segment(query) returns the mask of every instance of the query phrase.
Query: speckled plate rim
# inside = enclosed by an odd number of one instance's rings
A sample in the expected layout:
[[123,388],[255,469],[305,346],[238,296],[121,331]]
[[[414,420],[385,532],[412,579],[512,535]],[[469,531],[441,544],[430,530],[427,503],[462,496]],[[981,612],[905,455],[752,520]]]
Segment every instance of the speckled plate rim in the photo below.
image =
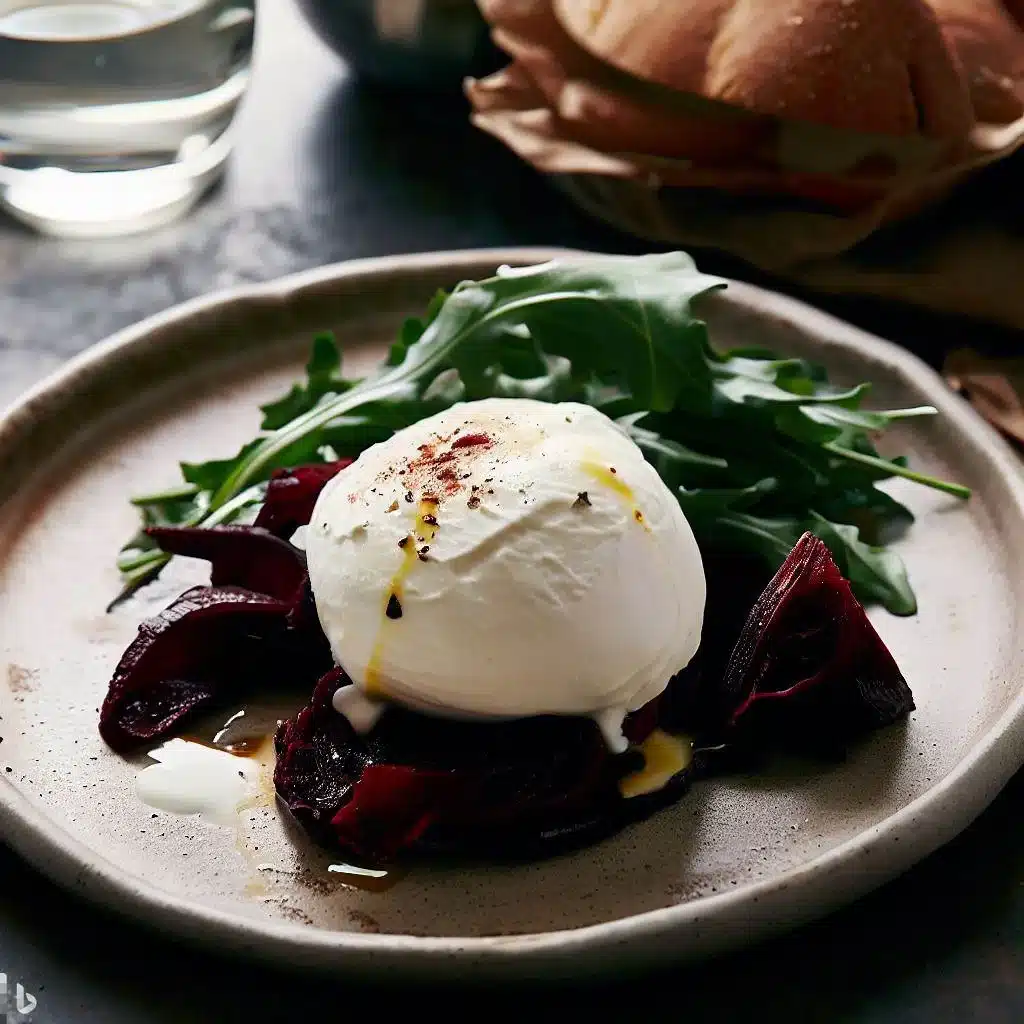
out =
[[[821,916],[891,879],[945,843],[972,822],[1024,762],[1024,686],[1014,701],[949,775],[929,791],[877,825],[804,864],[766,880],[727,892],[579,929],[483,938],[440,938],[342,932],[247,919],[178,898],[118,869],[94,853],[5,782],[0,783],[0,838],[54,881],[96,902],[160,929],[226,951],[256,955],[291,965],[375,975],[386,971],[433,979],[477,977],[562,977],[638,967],[712,953]],[[574,255],[570,250],[513,248],[428,253],[350,261],[269,282],[227,290],[174,307],[122,331],[67,363],[0,415],[0,462],[12,458],[29,432],[117,373],[120,362],[141,347],[182,347],[182,332],[208,333],[241,305],[251,312],[284,314],[312,294],[321,301],[333,286],[343,285],[346,294],[380,278],[436,277],[442,270],[452,278],[482,276],[501,263],[528,264]],[[795,300],[736,281],[720,300],[789,323],[829,346],[855,352],[915,386],[936,406],[969,455],[1002,478],[1017,518],[1024,529],[1024,475],[1011,448],[945,385],[935,372],[908,352]]]

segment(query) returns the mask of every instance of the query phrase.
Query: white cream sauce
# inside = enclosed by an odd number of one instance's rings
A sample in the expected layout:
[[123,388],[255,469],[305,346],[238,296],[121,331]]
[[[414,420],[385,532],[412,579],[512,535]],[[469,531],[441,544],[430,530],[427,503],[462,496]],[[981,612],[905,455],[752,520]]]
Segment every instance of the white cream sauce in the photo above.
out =
[[197,815],[202,819],[216,824],[230,826],[236,825],[240,810],[260,792],[260,764],[252,759],[239,756],[195,742],[177,738],[172,739],[151,751],[148,755],[157,762],[139,771],[135,781],[136,793],[141,801],[154,808],[181,815]]

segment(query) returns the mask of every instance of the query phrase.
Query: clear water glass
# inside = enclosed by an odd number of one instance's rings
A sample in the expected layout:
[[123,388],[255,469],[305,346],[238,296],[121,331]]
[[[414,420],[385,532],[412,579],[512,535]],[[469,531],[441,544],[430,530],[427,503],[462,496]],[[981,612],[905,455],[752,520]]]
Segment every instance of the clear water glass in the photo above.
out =
[[43,232],[65,237],[94,237],[146,230],[179,217],[216,181],[232,148],[232,121],[249,79],[255,21],[255,0],[0,0],[0,203],[11,215]]

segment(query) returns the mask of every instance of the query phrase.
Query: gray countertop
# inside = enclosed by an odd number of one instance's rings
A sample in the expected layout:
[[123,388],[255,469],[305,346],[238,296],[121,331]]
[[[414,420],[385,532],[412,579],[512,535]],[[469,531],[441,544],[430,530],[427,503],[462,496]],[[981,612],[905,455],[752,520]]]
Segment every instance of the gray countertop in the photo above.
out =
[[[470,130],[456,98],[431,100],[359,86],[303,26],[288,0],[264,0],[253,87],[239,119],[239,144],[225,184],[186,220],[152,235],[97,243],[40,239],[7,222],[0,223],[0,404],[89,344],[142,317],[212,289],[353,257],[405,251],[517,244],[555,244],[638,252],[639,244],[591,223],[492,142]],[[828,920],[741,954],[631,982],[589,987],[571,996],[578,1012],[621,1005],[638,1014],[658,995],[687,1022],[757,1020],[905,1022],[1024,1021],[1024,775],[1019,775],[969,832],[904,877]],[[327,979],[300,977],[194,950],[93,908],[58,890],[0,847],[0,971],[37,995],[39,1024],[284,1020],[329,1019],[351,1011],[357,989]],[[922,338],[956,338],[966,325],[868,303],[828,304],[831,309],[922,350]],[[495,999],[494,989],[439,992],[443,1008],[481,1008]],[[423,1011],[418,993],[391,989],[370,994],[381,1008]],[[557,999],[526,987],[499,996],[537,1015]],[[742,274],[717,257],[713,269]]]

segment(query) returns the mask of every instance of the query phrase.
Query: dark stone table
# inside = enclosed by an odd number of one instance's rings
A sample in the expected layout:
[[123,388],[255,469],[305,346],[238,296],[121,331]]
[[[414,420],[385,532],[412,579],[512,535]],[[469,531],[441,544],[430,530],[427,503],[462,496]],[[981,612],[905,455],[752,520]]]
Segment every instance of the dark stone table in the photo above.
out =
[[[240,142],[225,184],[187,220],[150,236],[97,243],[66,243],[34,237],[9,223],[0,223],[0,403],[109,332],[196,294],[351,257],[428,249],[543,243],[638,252],[640,245],[587,221],[526,168],[467,126],[460,102],[396,94],[357,85],[301,24],[289,0],[264,2],[254,84],[240,119]],[[1024,1022],[1024,775],[1018,775],[989,811],[959,839],[899,880],[841,913],[792,935],[714,962],[570,994],[578,1015],[619,1005],[636,1016],[657,1006],[687,1024],[740,1021],[997,1022]],[[52,886],[0,846],[0,970],[37,995],[39,1024],[304,1020],[339,1019],[354,1012],[425,1011],[422,994],[391,989],[374,993],[368,1008],[353,1001],[364,992],[323,979],[303,979],[187,948],[84,904]],[[850,300],[822,305],[933,356],[940,340],[979,334],[977,326]],[[535,1016],[570,995],[522,988],[507,992],[432,992],[438,1010],[511,1006]],[[702,261],[708,269],[751,277],[710,254]]]

